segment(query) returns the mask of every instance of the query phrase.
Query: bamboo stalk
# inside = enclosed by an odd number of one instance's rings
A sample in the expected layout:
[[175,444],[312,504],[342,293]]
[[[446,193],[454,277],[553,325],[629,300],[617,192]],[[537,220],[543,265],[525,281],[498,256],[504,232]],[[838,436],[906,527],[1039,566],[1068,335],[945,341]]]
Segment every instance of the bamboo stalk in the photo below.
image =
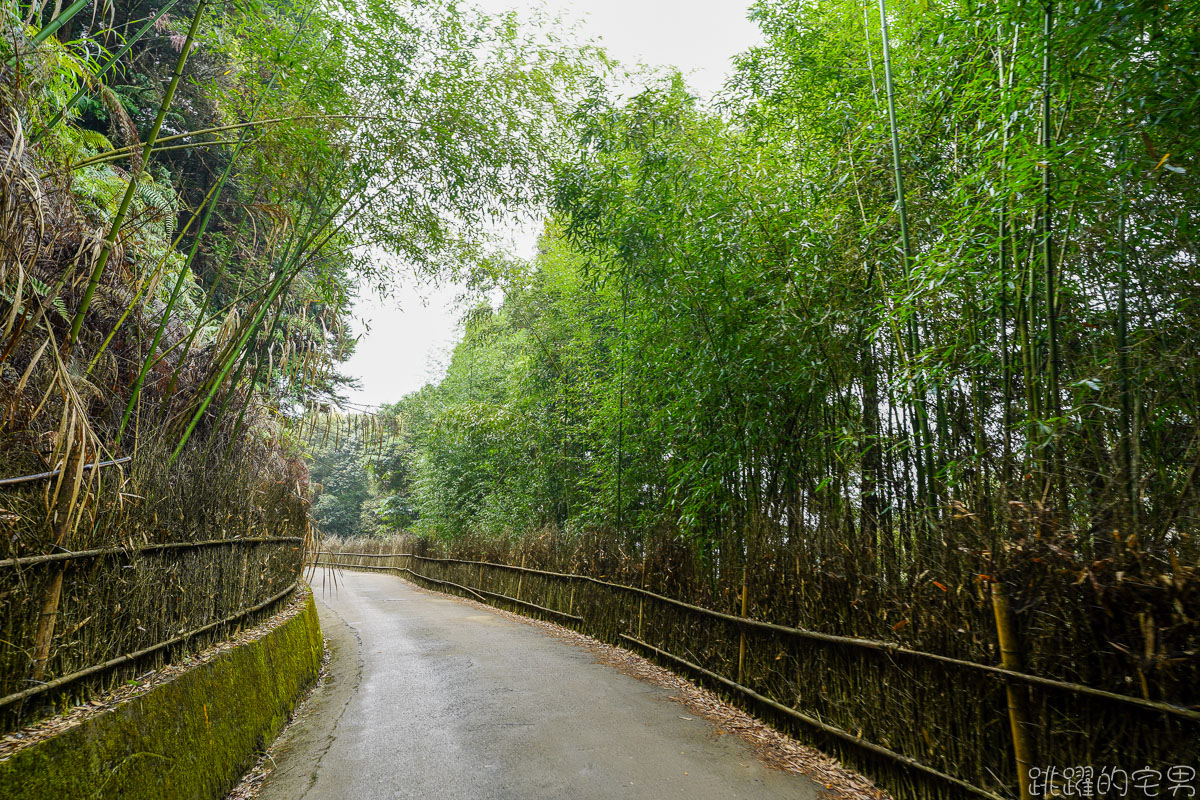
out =
[[877,83],[875,73],[869,26],[869,2],[863,6],[864,31],[868,68],[871,82],[872,94],[876,108],[879,109],[879,96]]
[[[41,681],[44,675],[54,636],[66,568],[66,564],[62,563],[55,573],[44,595],[39,614],[35,639],[32,677],[33,681]],[[60,474],[58,495],[55,503],[54,544],[58,548],[66,542],[72,530],[71,520],[73,515],[83,472],[84,452],[83,443],[77,443],[69,465]],[[69,479],[72,483],[72,490],[67,492],[64,483]]]
[[[102,79],[107,72],[124,57],[137,41],[181,0],[170,0],[164,6],[156,11],[133,36],[126,38],[123,45],[96,73],[92,78],[97,81]],[[58,111],[53,118],[29,138],[29,146],[34,146],[57,125],[85,95],[89,87],[87,83],[83,83],[71,98]]]
[[[1053,251],[1053,197],[1051,155],[1053,136],[1051,121],[1051,94],[1050,89],[1051,43],[1054,26],[1054,0],[1044,0],[1041,145],[1043,158],[1042,181],[1043,206],[1041,215],[1042,231],[1042,256],[1044,272],[1046,316],[1048,391],[1047,411],[1056,417],[1054,431],[1058,433],[1062,412],[1060,378],[1061,364],[1058,325],[1058,301],[1056,268]],[[1065,474],[1063,448],[1056,434],[1052,446],[1052,466],[1060,500],[1061,512],[1065,517],[1069,512],[1069,496]]]
[[[644,595],[639,595],[638,623],[637,625],[638,637],[642,639],[643,633],[644,607],[645,598]],[[641,588],[645,590],[646,558],[644,553],[641,572]]]
[[[111,255],[136,189],[137,171],[132,171],[119,208],[102,243],[100,252],[71,325],[70,331],[63,344],[65,350],[69,352],[77,339],[87,311]],[[142,163],[146,163],[154,147],[157,137],[180,81],[188,57],[191,51],[199,25],[207,6],[207,0],[200,0],[193,15],[188,33],[180,50],[173,74],[155,120],[143,146]]]
[[[886,0],[879,0],[885,88],[893,163],[893,175],[904,265],[903,271],[905,283],[911,294],[914,266],[914,256],[909,233],[906,197],[898,131],[889,31],[887,19]],[[936,502],[934,487],[934,471],[931,436],[928,425],[924,382],[913,363],[920,349],[919,331],[915,311],[909,315],[907,327],[908,367],[914,378],[912,411],[914,418],[913,433],[916,449],[915,465],[917,474],[918,494],[926,509],[932,508]]]
[[[1037,764],[1030,732],[1030,717],[1028,705],[1028,689],[1024,686],[1018,686],[1009,681],[1006,685],[1007,707],[1021,800],[1032,800],[1029,769]],[[1003,668],[1016,673],[1022,671],[1022,663],[1013,615],[1002,583],[998,581],[992,584],[992,601]]]
[[[747,645],[746,630],[744,626],[740,628],[739,643],[739,650],[737,674],[737,682],[742,683],[744,679],[744,668]],[[741,617],[746,618],[748,609],[747,574],[747,567],[744,565],[741,588]]]
[[[1134,465],[1133,418],[1134,403],[1128,339],[1128,306],[1129,258],[1127,236],[1126,179],[1120,176],[1120,209],[1117,232],[1119,249],[1118,302],[1116,336],[1121,402],[1120,432],[1121,469],[1123,480],[1123,492],[1128,508],[1130,534],[1137,535],[1139,524],[1137,489],[1137,477]],[[1119,154],[1120,160],[1124,162],[1126,154],[1126,143],[1122,141]]]
[[49,658],[65,574],[65,565],[62,565],[55,573],[44,595],[39,614],[35,642],[32,675],[32,681],[41,681],[44,676],[46,665]]
[[[326,229],[340,219],[337,230],[349,223],[366,205],[362,205],[343,214],[352,197],[349,193],[333,210],[318,223],[314,212],[303,235],[298,238],[292,236],[281,260],[282,266],[263,299],[258,304],[254,315],[241,326],[239,334],[234,336],[220,359],[215,373],[199,393],[202,397],[186,426],[168,461],[168,466],[175,462],[221,387],[238,361],[244,366],[244,354],[248,343],[259,331],[269,309],[278,299],[281,303],[305,265],[304,254],[311,248],[317,252],[337,231],[325,234]],[[324,240],[317,241],[324,234]],[[322,191],[328,190],[328,184]]]
[[[1000,287],[999,308],[999,335],[1001,356],[1003,421],[1001,484],[1002,500],[1006,499],[1011,481],[1012,421],[1012,361],[1008,337],[1009,310],[1008,305],[1008,254],[1006,250],[1007,231],[1009,223],[1006,213],[1007,200],[1002,197],[999,204],[997,245]],[[1002,182],[1007,177],[1008,163],[1007,151],[1010,125],[1008,111],[1008,89],[1002,43],[997,46],[997,70],[1002,114],[1000,172]],[[998,39],[1002,39],[1003,27],[1000,27]]]
[[[247,213],[239,223],[237,231],[226,253],[219,266],[197,314],[197,319],[207,322],[206,315],[210,306],[215,298],[223,280],[228,266],[241,239],[247,219],[253,221],[252,215]],[[181,344],[181,354],[177,368],[173,371],[164,396],[169,399],[174,392],[179,377],[182,371],[186,356],[201,328],[200,324],[193,326]],[[256,200],[265,182],[265,177],[260,179],[250,195],[251,205]]]
[[[216,206],[226,179],[241,152],[240,142],[220,177],[204,199],[204,216],[194,236],[191,247],[178,274],[153,335],[146,355],[141,366],[115,436],[115,444],[119,446],[123,434],[130,417],[137,406],[143,384],[154,362],[159,343],[185,285],[186,278],[190,275],[190,267],[206,231],[213,211]],[[201,212],[199,207],[176,239],[176,244]],[[198,314],[195,326],[200,327],[203,323],[203,316]],[[109,335],[105,345],[117,331],[119,323]],[[167,259],[164,255],[160,265]],[[92,363],[100,356],[98,352]]]
[[[30,44],[35,48],[55,33],[90,2],[90,0],[77,0],[50,21],[34,36]],[[6,61],[6,66],[10,68],[15,66],[19,56],[15,54]]]

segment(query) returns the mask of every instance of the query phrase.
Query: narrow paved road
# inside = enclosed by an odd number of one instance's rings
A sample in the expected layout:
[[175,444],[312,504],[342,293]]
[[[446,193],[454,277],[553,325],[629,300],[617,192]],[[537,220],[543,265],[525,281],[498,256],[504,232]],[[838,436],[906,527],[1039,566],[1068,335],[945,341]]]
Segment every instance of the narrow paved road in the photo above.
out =
[[505,800],[643,798],[647,800],[759,798],[810,800],[818,796],[811,780],[765,768],[739,739],[718,735],[712,725],[667,698],[667,693],[595,662],[586,650],[543,634],[536,629],[452,599],[425,593],[390,575],[345,572],[336,592],[315,588],[322,625],[333,651],[329,679],[314,695],[294,725],[281,738],[273,754],[276,767],[261,792],[263,800],[388,800],[402,798]]

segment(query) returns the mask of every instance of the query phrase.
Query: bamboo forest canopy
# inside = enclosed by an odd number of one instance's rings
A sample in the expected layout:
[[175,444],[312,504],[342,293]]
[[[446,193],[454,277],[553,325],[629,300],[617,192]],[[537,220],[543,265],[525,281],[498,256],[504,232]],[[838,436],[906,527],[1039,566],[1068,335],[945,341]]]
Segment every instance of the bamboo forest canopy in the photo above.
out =
[[[1029,737],[1050,764],[1192,764],[1200,744],[1200,538],[1200,2],[758,0],[750,9],[763,40],[736,58],[722,93],[702,102],[669,70],[614,80],[609,59],[551,18],[486,15],[454,0],[78,0],[4,4],[0,37],[0,465],[0,549],[7,564],[40,568],[4,573],[0,680],[11,721],[32,712],[16,701],[127,655],[276,602],[315,549],[312,531],[358,540],[412,531],[418,538],[345,547],[410,548],[442,589],[498,578],[487,596],[602,628],[614,643],[645,634],[657,653],[725,675],[829,733],[842,756],[873,743],[921,769],[889,783],[901,800],[958,797],[965,781],[989,798],[1029,791],[1006,747]],[[482,290],[442,379],[371,414],[350,413],[342,367],[357,343],[349,321],[358,286],[391,290],[390,260]],[[521,214],[544,223],[536,257],[518,260],[493,248],[489,231]],[[1085,702],[1046,683],[1084,689]]]
[[444,381],[401,400],[390,411],[403,420],[404,503],[419,515],[418,528],[442,536],[521,534],[547,527],[688,538],[702,548],[800,546],[817,557],[869,562],[884,575],[913,570],[951,545],[996,552],[1019,520],[1034,515],[1082,559],[1125,548],[1196,558],[1200,454],[1196,148],[1200,133],[1200,7],[1193,3],[980,4],[768,2],[752,7],[765,41],[739,57],[722,97],[707,107],[669,76],[623,101],[597,90],[577,106],[572,122],[573,153],[556,166],[551,213],[536,260],[505,271],[503,303],[471,312]]
[[[394,564],[437,579],[432,585],[564,611],[623,646],[649,644],[654,654],[807,714],[801,735],[831,724],[845,736],[814,741],[867,770],[899,798],[965,797],[964,785],[886,771],[864,747],[882,744],[989,797],[1029,796],[1025,764],[1192,764],[1197,758],[1195,727],[1045,690],[1027,693],[899,656],[888,646],[1006,668],[1191,709],[1200,708],[1200,263],[1200,163],[1200,3],[961,3],[762,0],[752,7],[764,41],[738,57],[722,95],[706,105],[669,74],[624,97],[597,88],[575,105],[536,258],[496,268],[503,300],[471,309],[444,378],[384,409],[396,432],[383,450],[325,438],[316,467],[326,487],[313,515],[324,531],[346,537],[410,530],[417,539],[344,542],[332,548],[416,553]],[[760,644],[755,668],[744,617],[806,631],[803,642]],[[824,636],[866,637],[882,644],[870,655],[819,643]],[[719,626],[679,616],[677,600],[728,614]],[[594,581],[633,587],[590,604],[575,589]],[[646,605],[643,635],[642,591],[673,599]]]

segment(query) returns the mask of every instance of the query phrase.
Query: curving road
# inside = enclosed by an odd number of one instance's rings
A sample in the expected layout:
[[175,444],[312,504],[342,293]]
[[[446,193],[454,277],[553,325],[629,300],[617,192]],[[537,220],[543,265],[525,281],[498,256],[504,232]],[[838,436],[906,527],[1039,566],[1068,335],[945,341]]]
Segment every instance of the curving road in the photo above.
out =
[[315,587],[322,626],[331,648],[330,675],[272,751],[276,766],[259,795],[265,800],[390,800],[394,798],[528,800],[539,798],[681,800],[780,798],[810,800],[817,797],[816,785],[806,778],[765,768],[736,736],[718,736],[712,726],[667,697],[667,692],[594,662],[588,651],[543,634],[535,628],[449,598],[423,592],[391,575],[342,572],[335,592]]

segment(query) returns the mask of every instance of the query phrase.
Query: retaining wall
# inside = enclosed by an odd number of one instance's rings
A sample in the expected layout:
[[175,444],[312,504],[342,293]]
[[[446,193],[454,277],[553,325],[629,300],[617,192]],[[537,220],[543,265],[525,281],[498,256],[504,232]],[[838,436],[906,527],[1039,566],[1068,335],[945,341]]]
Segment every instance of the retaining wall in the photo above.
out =
[[0,796],[9,800],[69,800],[73,798],[121,798],[125,800],[205,800],[224,797],[267,744],[281,731],[296,704],[318,675],[324,645],[311,593],[300,612],[264,635],[224,653],[140,695],[55,736],[25,748],[0,764]]

